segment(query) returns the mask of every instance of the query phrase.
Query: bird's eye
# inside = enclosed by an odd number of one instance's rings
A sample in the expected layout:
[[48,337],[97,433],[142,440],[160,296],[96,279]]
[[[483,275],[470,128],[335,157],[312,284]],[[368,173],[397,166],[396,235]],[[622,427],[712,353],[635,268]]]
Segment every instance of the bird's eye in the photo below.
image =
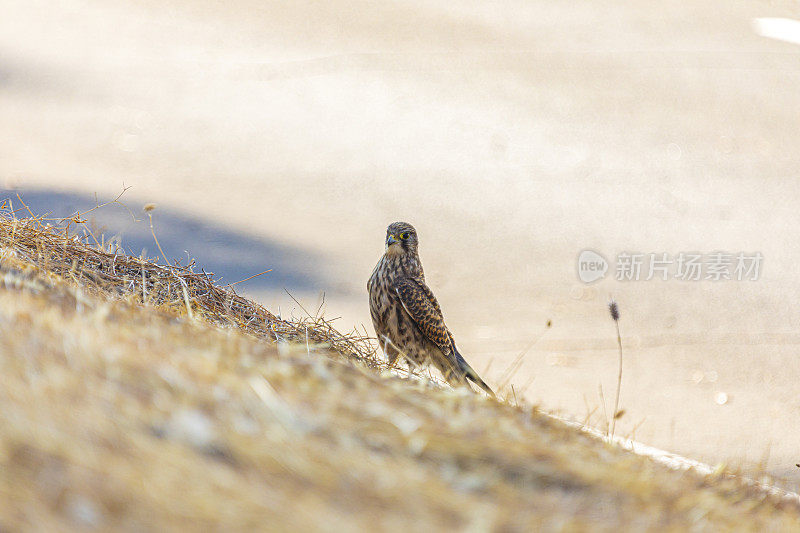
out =
[[402,240],[407,240],[409,237],[409,232],[404,232],[399,235]]

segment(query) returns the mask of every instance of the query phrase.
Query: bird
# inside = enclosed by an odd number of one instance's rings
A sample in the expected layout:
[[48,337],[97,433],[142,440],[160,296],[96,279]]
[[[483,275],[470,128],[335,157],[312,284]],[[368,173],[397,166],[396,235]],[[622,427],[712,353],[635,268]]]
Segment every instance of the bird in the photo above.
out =
[[422,265],[418,252],[418,236],[414,226],[405,222],[394,222],[387,227],[384,254],[377,263],[367,283],[371,316],[378,341],[392,367],[401,354],[415,367],[424,367],[431,364],[439,370],[447,382],[454,386],[469,386],[469,380],[494,398],[494,392],[479,376],[458,351],[453,336],[445,324],[441,308],[431,289],[426,284]]

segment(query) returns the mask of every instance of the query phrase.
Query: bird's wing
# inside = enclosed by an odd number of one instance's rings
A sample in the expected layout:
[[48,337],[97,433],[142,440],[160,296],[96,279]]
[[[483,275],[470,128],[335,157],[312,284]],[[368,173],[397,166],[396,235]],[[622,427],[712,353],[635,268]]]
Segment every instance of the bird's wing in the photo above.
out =
[[451,357],[453,353],[451,336],[445,324],[441,310],[432,292],[423,281],[410,278],[400,278],[394,281],[394,289],[398,295],[403,306],[425,336],[437,346],[446,356]]
[[[425,336],[439,348],[450,364],[457,376],[471,380],[491,396],[495,396],[492,390],[478,375],[475,371],[464,359],[457,350],[452,336],[445,325],[441,309],[434,295],[421,278],[400,278],[394,282],[394,288],[403,306]],[[453,376],[448,372],[445,377],[449,381]]]

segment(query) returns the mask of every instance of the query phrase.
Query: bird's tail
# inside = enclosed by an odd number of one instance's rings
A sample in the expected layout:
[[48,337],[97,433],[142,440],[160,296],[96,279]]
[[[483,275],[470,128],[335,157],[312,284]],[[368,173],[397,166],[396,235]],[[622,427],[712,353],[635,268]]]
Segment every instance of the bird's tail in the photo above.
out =
[[460,368],[458,369],[464,374],[465,378],[471,381],[491,396],[491,397],[496,398],[495,394],[492,390],[480,377],[477,373],[466,361],[456,349],[455,351],[456,359]]

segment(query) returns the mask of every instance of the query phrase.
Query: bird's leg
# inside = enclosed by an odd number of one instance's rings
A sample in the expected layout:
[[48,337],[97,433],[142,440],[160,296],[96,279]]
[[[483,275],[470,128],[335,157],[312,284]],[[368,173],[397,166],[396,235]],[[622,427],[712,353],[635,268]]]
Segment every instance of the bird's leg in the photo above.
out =
[[421,368],[420,365],[404,352],[400,352],[403,356],[403,357],[406,362],[408,370],[407,371],[410,378],[413,375],[415,370],[419,370]]
[[390,369],[397,369],[397,363],[400,353],[401,353],[391,341],[388,336],[383,335],[383,350],[388,362]]
[[384,335],[383,339],[384,339],[383,351],[388,360],[390,364],[390,369],[394,369],[395,367],[395,362],[397,361],[392,361],[390,355],[389,357],[388,348],[389,341],[388,336]]

